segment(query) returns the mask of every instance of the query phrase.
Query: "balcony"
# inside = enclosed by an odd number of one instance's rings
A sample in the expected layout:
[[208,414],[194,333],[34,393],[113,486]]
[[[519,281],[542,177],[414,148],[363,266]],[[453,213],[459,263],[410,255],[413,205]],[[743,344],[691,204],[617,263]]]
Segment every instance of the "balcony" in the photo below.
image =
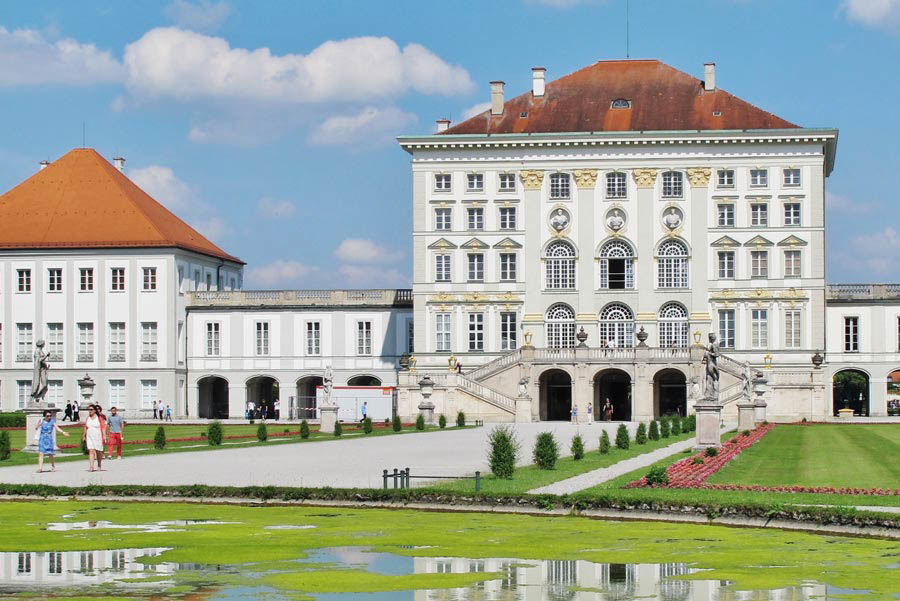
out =
[[826,290],[826,301],[842,303],[858,301],[895,301],[900,300],[900,284],[828,284]]
[[412,289],[368,289],[354,290],[270,290],[198,291],[187,293],[187,303],[190,308],[239,307],[299,307],[370,306],[412,308]]

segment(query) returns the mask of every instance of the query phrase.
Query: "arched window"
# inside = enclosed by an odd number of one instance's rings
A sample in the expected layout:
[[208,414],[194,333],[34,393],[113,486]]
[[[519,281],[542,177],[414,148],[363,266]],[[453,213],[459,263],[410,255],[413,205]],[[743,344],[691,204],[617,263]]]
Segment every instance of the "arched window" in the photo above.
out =
[[633,250],[626,242],[614,240],[605,244],[601,249],[599,255],[599,289],[634,289]]
[[689,260],[687,248],[683,243],[677,240],[668,240],[659,245],[658,256],[658,288],[687,288],[689,284]]
[[548,246],[545,253],[546,273],[546,289],[575,289],[575,272],[576,254],[574,249],[569,243],[562,241],[555,241]]
[[683,348],[688,346],[689,332],[688,313],[684,306],[679,303],[671,302],[662,306],[658,314],[659,346],[667,348]]
[[603,347],[626,348],[632,347],[634,339],[634,317],[632,311],[626,305],[619,303],[612,303],[603,308],[599,317],[599,346]]
[[556,304],[549,308],[546,315],[546,339],[547,347],[552,348],[569,348],[574,347],[575,341],[575,314],[572,308],[564,304]]

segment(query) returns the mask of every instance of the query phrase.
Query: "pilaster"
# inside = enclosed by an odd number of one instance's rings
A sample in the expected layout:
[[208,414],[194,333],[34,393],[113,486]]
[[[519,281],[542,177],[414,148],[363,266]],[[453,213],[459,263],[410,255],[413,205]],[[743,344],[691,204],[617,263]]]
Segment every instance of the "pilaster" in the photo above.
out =
[[521,261],[524,268],[522,270],[523,280],[529,284],[525,286],[524,300],[522,308],[522,322],[523,332],[530,329],[533,335],[538,337],[537,344],[543,337],[543,333],[538,331],[533,325],[529,325],[529,314],[543,315],[544,308],[540,306],[541,276],[541,233],[544,229],[541,198],[544,172],[540,170],[527,170],[519,173],[524,192],[522,206],[522,214],[525,232]]
[[[577,225],[579,252],[578,270],[579,308],[593,308],[592,298],[595,286],[594,259],[594,250],[597,242],[594,238],[595,226],[598,220],[595,192],[598,173],[597,169],[581,169],[573,172],[577,188]],[[591,312],[593,325],[597,323],[597,316]]]
[[708,194],[711,169],[707,167],[696,167],[686,169],[690,186],[690,206],[688,212],[689,218],[687,223],[690,233],[691,254],[690,269],[691,303],[689,319],[691,331],[698,329],[702,332],[709,331],[711,323],[708,288],[709,274],[709,246],[707,237],[709,209],[708,204]]
[[[653,296],[655,271],[654,250],[655,239],[653,226],[655,222],[656,205],[654,192],[657,175],[657,169],[633,169],[632,174],[637,187],[637,197],[635,206],[637,229],[631,228],[635,234],[632,242],[636,245],[635,280],[636,289],[641,292],[637,295],[637,306],[631,308],[638,314],[644,314],[649,313],[655,316],[656,309]],[[638,323],[636,327],[642,325]]]

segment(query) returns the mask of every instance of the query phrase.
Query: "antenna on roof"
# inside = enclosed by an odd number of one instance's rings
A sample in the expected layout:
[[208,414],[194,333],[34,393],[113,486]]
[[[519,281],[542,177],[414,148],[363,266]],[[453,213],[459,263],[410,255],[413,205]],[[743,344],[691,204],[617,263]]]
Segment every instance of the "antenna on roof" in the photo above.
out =
[[626,0],[626,59],[630,58],[630,0]]

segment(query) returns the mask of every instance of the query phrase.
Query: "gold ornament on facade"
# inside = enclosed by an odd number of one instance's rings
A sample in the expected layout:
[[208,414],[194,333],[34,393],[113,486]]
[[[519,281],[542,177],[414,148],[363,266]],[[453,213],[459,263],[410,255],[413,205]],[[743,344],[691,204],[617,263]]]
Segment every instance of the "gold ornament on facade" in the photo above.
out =
[[638,169],[633,169],[632,174],[635,182],[638,188],[652,188],[655,184],[657,173],[657,169],[643,168]]
[[691,187],[707,187],[708,185],[711,173],[711,168],[707,167],[697,167],[693,168],[687,168],[686,171]]
[[544,175],[544,172],[540,170],[524,170],[519,172],[520,179],[525,189],[541,189]]
[[595,187],[598,174],[598,170],[594,169],[581,169],[575,170],[573,172],[578,189],[592,189]]

